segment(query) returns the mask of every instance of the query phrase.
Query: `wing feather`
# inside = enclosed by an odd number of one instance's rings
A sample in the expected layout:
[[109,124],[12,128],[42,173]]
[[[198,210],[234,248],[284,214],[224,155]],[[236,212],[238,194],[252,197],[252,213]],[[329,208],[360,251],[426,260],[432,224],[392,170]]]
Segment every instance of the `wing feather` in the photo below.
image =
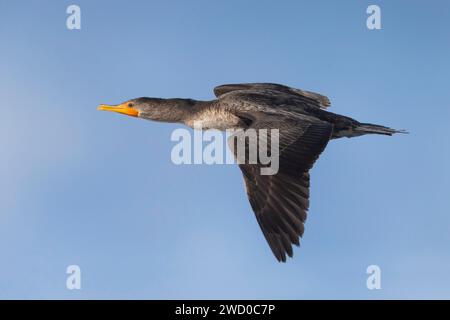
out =
[[[328,143],[333,129],[331,124],[320,121],[307,121],[303,119],[292,119],[272,117],[264,117],[262,121],[255,121],[250,128],[258,129],[279,129],[279,172],[273,175],[261,175],[260,169],[265,166],[260,163],[254,164],[243,163],[239,164],[241,170],[243,174],[249,201],[262,231],[273,253],[278,260],[285,262],[286,256],[293,257],[292,244],[299,245],[299,238],[303,235],[305,223],[309,206],[309,193],[310,177],[308,172]],[[230,136],[229,141],[231,149],[236,151],[237,136]],[[247,142],[246,149],[249,147]]]
[[230,92],[241,90],[258,90],[262,91],[267,90],[275,91],[295,96],[304,99],[306,103],[311,103],[317,107],[323,109],[327,109],[331,104],[330,100],[326,96],[316,93],[287,86],[279,84],[271,83],[246,83],[242,84],[227,84],[218,86],[214,88],[214,93],[219,99],[221,96]]

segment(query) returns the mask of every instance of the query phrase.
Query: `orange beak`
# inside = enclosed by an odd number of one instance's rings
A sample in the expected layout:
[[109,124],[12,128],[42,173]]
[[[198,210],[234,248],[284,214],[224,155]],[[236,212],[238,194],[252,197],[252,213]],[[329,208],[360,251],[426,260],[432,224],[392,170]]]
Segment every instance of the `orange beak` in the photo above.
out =
[[135,117],[138,117],[139,113],[140,112],[136,110],[131,107],[128,106],[128,103],[122,103],[124,104],[116,105],[107,105],[103,104],[98,107],[98,110],[109,111],[111,111],[124,114]]

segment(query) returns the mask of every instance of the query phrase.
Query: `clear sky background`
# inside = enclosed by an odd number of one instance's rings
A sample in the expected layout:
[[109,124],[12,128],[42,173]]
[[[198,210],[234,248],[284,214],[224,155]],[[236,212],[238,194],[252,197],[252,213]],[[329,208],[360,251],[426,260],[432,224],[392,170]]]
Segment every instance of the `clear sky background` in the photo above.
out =
[[[0,298],[150,298],[265,298],[269,299],[350,298],[362,299],[397,298],[450,298],[450,145],[449,141],[450,97],[450,2],[446,1],[161,1],[1,1],[0,12]],[[213,99],[212,88],[226,82],[279,82],[325,94],[333,101],[330,111],[412,132],[408,135],[370,136],[332,141],[312,170],[311,207],[302,244],[286,264],[277,263],[265,241],[246,198],[239,168],[229,165],[174,165],[170,159],[172,131],[181,125],[155,123],[96,110],[98,103],[115,103],[141,96]],[[66,29],[66,7],[72,3],[82,7],[82,30]],[[82,290],[66,290],[66,268],[74,263],[82,269]],[[382,30],[371,31],[366,28],[367,5],[378,4],[382,11]],[[366,289],[366,266],[377,264],[382,270],[381,290]]]

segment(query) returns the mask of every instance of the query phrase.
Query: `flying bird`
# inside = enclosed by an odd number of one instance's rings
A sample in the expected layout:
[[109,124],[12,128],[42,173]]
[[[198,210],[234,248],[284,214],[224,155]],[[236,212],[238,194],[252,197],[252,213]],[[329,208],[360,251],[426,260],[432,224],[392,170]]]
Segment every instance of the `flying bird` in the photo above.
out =
[[260,170],[264,165],[260,163],[238,163],[244,178],[248,198],[262,232],[277,260],[282,262],[286,262],[286,256],[293,257],[292,244],[299,246],[299,240],[303,235],[305,222],[309,205],[310,170],[330,140],[345,137],[349,138],[369,134],[391,135],[405,131],[368,123],[362,123],[348,117],[329,112],[330,100],[323,95],[278,84],[268,83],[250,83],[246,84],[226,84],[214,88],[215,100],[201,101],[190,99],[167,99],[143,97],[129,100],[118,105],[99,105],[98,110],[112,111],[149,120],[184,124],[191,127],[200,122],[203,128],[223,130],[230,129],[279,129],[279,168],[277,173],[272,175],[262,175]]

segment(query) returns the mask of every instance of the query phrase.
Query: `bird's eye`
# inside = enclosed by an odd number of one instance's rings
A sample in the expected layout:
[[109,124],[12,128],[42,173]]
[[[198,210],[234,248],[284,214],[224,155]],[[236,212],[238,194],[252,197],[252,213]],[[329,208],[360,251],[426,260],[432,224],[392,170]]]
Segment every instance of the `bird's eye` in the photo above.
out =
[[134,105],[132,103],[128,103],[128,107],[130,108]]

